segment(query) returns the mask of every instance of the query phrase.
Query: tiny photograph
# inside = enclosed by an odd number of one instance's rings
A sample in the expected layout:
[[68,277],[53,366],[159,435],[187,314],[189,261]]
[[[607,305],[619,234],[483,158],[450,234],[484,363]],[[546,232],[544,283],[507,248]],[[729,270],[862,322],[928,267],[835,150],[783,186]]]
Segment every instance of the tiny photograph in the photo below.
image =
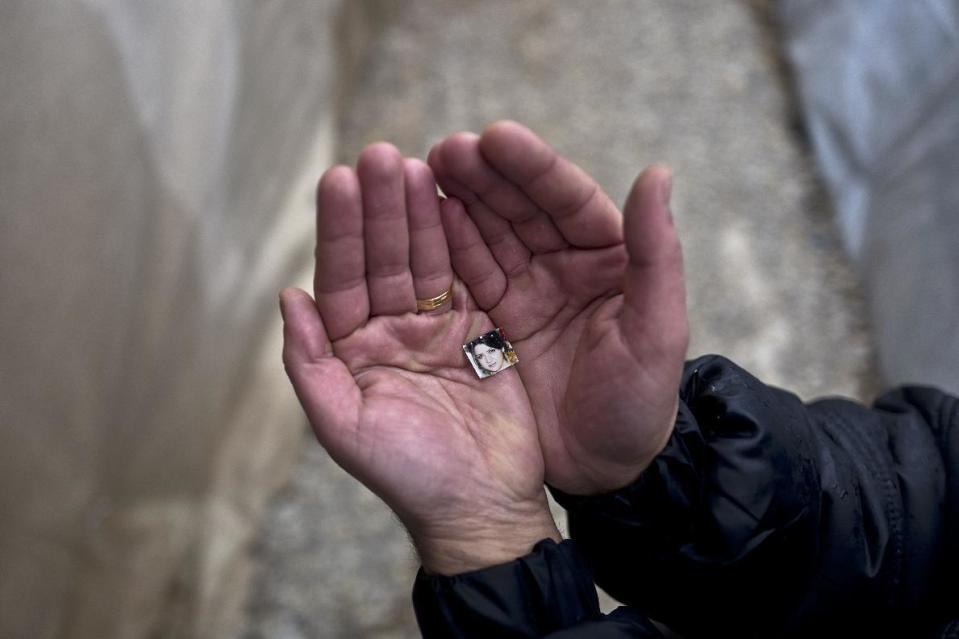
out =
[[506,337],[502,329],[497,328],[469,341],[463,347],[464,351],[479,379],[487,378],[512,366],[519,361],[512,345]]

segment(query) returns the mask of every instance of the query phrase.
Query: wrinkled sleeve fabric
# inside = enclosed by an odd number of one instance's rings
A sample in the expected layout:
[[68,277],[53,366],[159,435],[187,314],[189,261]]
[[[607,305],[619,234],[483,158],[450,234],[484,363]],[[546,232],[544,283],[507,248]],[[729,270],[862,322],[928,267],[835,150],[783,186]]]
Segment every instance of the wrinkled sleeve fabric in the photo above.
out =
[[885,395],[870,409],[846,400],[831,399],[805,405],[793,394],[765,385],[725,358],[708,356],[686,364],[677,423],[667,446],[635,483],[613,494],[579,498],[552,491],[568,512],[571,535],[588,558],[598,584],[623,603],[641,605],[649,614],[684,635],[758,637],[875,632],[884,637],[902,628],[903,636],[920,636],[957,613],[954,587],[946,580],[959,574],[957,515],[959,505],[959,401],[929,388],[907,388]]
[[553,639],[593,639],[659,638],[663,635],[636,609],[622,607],[607,615],[601,615],[591,571],[572,541],[557,543],[544,539],[534,547],[531,553],[511,562],[477,571],[451,576],[429,575],[420,570],[414,585],[413,600],[418,623],[425,639],[519,638],[546,637]]

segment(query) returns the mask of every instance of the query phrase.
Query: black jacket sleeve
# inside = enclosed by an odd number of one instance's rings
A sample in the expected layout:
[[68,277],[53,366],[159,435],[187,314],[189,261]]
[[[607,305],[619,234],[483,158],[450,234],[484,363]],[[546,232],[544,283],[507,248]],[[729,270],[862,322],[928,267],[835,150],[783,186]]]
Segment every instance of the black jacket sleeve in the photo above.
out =
[[426,574],[421,569],[414,584],[413,599],[418,623],[425,639],[456,639],[479,638],[513,639],[539,637],[554,639],[587,639],[661,638],[660,632],[636,609],[622,607],[605,616],[600,613],[596,591],[589,568],[572,541],[557,544],[551,540],[543,540],[536,545],[530,554],[508,563],[450,577]]
[[792,394],[765,385],[724,358],[709,356],[686,365],[677,424],[667,447],[633,485],[610,495],[581,498],[552,491],[569,513],[571,535],[589,559],[598,583],[621,602],[643,606],[652,616],[687,636],[771,637],[776,636],[923,636],[956,616],[959,599],[952,581],[959,575],[959,401],[929,388],[907,388],[883,396],[871,410],[846,400],[827,400],[805,405]]

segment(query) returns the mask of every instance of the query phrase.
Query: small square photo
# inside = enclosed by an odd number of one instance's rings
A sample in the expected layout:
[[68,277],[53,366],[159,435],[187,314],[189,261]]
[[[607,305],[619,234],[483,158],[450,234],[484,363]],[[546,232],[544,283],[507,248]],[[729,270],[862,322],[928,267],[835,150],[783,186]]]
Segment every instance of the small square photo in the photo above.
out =
[[519,360],[511,344],[501,329],[497,328],[491,331],[473,339],[463,346],[464,351],[474,370],[480,379],[489,377],[516,364]]

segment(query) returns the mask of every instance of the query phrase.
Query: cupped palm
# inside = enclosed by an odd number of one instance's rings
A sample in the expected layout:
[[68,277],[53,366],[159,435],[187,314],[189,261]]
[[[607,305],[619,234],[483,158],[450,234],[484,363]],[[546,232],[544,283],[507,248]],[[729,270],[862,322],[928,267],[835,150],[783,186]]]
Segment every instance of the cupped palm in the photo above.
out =
[[636,181],[621,215],[598,185],[522,126],[507,121],[490,126],[481,136],[457,133],[435,146],[428,159],[443,189],[463,201],[465,208],[447,204],[443,218],[454,268],[493,321],[508,332],[521,359],[520,372],[535,411],[546,467],[546,481],[566,491],[585,494],[609,491],[631,482],[663,447],[675,420],[679,379],[688,336],[680,247],[668,210],[669,173],[662,166],[649,169]]
[[[554,534],[543,491],[543,462],[529,399],[515,369],[479,380],[463,355],[462,344],[493,327],[491,320],[474,302],[466,287],[453,283],[433,179],[426,164],[402,160],[395,148],[379,143],[362,152],[356,171],[340,166],[325,173],[318,190],[317,247],[314,298],[294,288],[280,294],[284,323],[284,364],[318,439],[336,461],[385,500],[409,529],[428,566],[432,549],[438,553],[455,544],[458,564],[447,559],[431,561],[435,570],[465,569],[526,553],[534,540]],[[452,302],[432,313],[416,314],[416,299],[434,297],[452,285]],[[520,527],[528,531],[511,541],[521,548],[506,547],[503,530]],[[500,547],[478,549],[491,540]]]

